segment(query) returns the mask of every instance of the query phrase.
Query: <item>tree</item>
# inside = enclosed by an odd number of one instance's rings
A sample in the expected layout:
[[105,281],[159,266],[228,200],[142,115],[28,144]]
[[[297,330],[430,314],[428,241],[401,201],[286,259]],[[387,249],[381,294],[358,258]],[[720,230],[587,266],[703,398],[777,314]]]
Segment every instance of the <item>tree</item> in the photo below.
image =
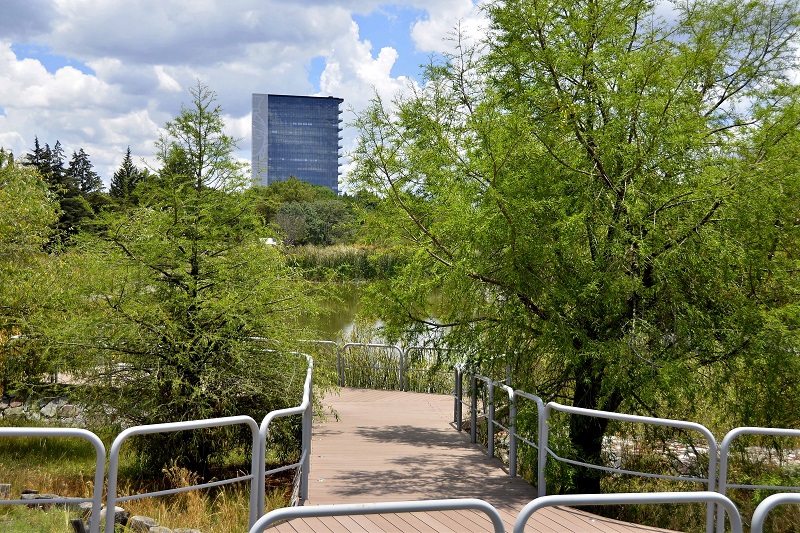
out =
[[[456,35],[458,51],[443,64],[429,66],[423,87],[397,98],[390,111],[379,99],[357,119],[361,132],[353,181],[383,197],[383,224],[405,238],[415,259],[397,278],[381,286],[376,300],[390,334],[432,328],[447,331],[443,341],[473,355],[472,363],[504,353],[513,360],[515,385],[582,408],[688,414],[686,397],[754,368],[772,374],[798,368],[798,261],[797,88],[786,76],[794,68],[798,14],[796,2],[678,2],[672,19],[660,18],[653,2],[508,0],[486,6],[492,28],[482,43],[472,48]],[[573,458],[599,464],[605,421],[572,416],[568,429]],[[561,488],[586,493],[599,492],[599,476],[582,468]],[[431,293],[447,293],[450,308],[434,323],[427,308]],[[781,382],[796,393],[800,385],[793,377]],[[798,412],[784,403],[783,413],[798,421]],[[755,205],[770,217],[754,220]],[[767,234],[770,243],[749,247]]]
[[73,152],[73,154],[66,172],[69,182],[75,184],[80,192],[85,196],[96,192],[100,192],[103,188],[103,184],[101,179],[97,173],[93,170],[93,166],[82,147],[78,152]]
[[145,173],[137,168],[134,164],[131,155],[130,147],[128,147],[124,158],[119,168],[114,174],[111,180],[109,194],[114,198],[125,200],[132,198],[133,193],[138,183],[144,179]]
[[329,245],[351,239],[354,232],[354,216],[352,206],[344,199],[339,197],[329,188],[310,184],[293,177],[286,180],[275,182],[266,187],[254,187],[247,193],[255,197],[257,212],[265,222],[274,224],[284,234],[284,240],[287,244],[300,245],[304,244]]
[[64,151],[59,140],[52,149],[47,143],[43,149],[36,136],[33,151],[25,156],[25,165],[34,167],[47,184],[50,190],[57,195],[60,207],[60,216],[56,224],[57,232],[51,236],[50,246],[55,247],[57,243],[64,243],[77,232],[79,227],[85,220],[93,217],[93,211],[90,204],[82,193],[81,185],[87,187],[87,194],[98,191],[102,186],[98,176],[92,170],[92,165],[82,148],[79,153],[74,153],[69,168],[64,167]]
[[[38,381],[45,370],[41,352],[36,351],[22,355],[17,351],[28,347],[23,343],[8,344],[11,337],[35,334],[32,326],[41,316],[43,311],[49,308],[59,292],[54,286],[59,278],[54,273],[53,262],[43,250],[51,238],[54,224],[58,218],[58,203],[36,170],[26,165],[19,165],[9,156],[5,163],[0,164],[0,361],[3,393],[7,393],[9,383],[17,383],[33,375]],[[21,356],[12,360],[9,356],[13,351]],[[0,156],[5,154],[0,149]]]
[[[104,226],[101,236],[83,235],[80,245],[69,254],[71,262],[84,263],[87,276],[83,309],[74,326],[48,332],[50,337],[91,346],[108,365],[99,373],[96,358],[84,367],[85,377],[99,394],[86,400],[101,409],[115,413],[122,424],[142,424],[248,414],[260,420],[269,410],[297,400],[289,394],[303,387],[295,368],[306,364],[299,358],[259,349],[252,337],[268,337],[279,347],[295,334],[297,315],[305,306],[301,280],[286,267],[278,249],[262,244],[263,229],[245,192],[247,181],[241,165],[233,158],[234,140],[226,134],[214,93],[201,83],[191,89],[192,103],[166,125],[157,145],[161,171],[143,184],[139,204],[123,212],[108,212],[100,219]],[[250,435],[235,432],[223,437],[199,432],[149,438],[140,448],[148,466],[158,472],[171,457],[186,467],[205,472],[219,456],[248,441]],[[67,335],[88,336],[80,340]]]

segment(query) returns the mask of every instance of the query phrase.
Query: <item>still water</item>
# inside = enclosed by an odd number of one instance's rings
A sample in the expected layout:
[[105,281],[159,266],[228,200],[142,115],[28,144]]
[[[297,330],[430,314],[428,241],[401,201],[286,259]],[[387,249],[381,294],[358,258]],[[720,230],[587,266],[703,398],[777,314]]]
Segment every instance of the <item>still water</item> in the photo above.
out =
[[[362,290],[359,285],[352,283],[341,283],[335,285],[333,289],[334,294],[330,297],[324,297],[319,301],[322,311],[317,317],[310,317],[305,325],[310,329],[314,339],[339,341],[344,340],[350,340],[356,325],[356,317],[362,306]],[[379,321],[375,321],[373,325],[379,325]]]

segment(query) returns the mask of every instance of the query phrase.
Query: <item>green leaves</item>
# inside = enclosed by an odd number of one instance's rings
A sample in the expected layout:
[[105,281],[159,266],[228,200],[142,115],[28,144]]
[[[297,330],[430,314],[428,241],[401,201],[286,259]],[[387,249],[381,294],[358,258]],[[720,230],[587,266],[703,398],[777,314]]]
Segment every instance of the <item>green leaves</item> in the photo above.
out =
[[[515,366],[542,369],[536,376],[527,371],[515,376],[516,386],[551,397],[570,396],[575,406],[656,410],[661,405],[677,406],[663,389],[699,374],[718,378],[742,358],[754,357],[777,332],[766,319],[797,298],[797,167],[798,161],[796,88],[786,84],[787,69],[795,65],[797,3],[696,2],[676,4],[674,17],[661,18],[652,2],[587,1],[579,2],[512,0],[487,6],[491,27],[480,49],[461,50],[444,64],[429,69],[426,86],[387,105],[379,100],[357,120],[361,133],[354,181],[383,197],[384,221],[417,252],[407,274],[393,286],[385,308],[392,331],[413,327],[409,304],[421,302],[434,286],[449,295],[451,312],[438,318],[452,326],[444,342],[485,358],[501,353],[517,353]],[[573,447],[586,457],[594,456],[593,440],[576,432]],[[785,349],[773,352],[774,362],[790,355]],[[689,389],[709,384],[698,377]]]

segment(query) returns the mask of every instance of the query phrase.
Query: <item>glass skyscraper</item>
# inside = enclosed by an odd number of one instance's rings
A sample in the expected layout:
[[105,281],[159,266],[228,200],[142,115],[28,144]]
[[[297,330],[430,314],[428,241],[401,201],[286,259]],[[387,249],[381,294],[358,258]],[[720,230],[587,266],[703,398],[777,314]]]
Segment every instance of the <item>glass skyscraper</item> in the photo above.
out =
[[255,183],[263,185],[285,180],[292,176],[315,185],[328,187],[338,194],[340,135],[341,130],[340,105],[344,100],[338,98],[261,94],[252,94],[252,166]]

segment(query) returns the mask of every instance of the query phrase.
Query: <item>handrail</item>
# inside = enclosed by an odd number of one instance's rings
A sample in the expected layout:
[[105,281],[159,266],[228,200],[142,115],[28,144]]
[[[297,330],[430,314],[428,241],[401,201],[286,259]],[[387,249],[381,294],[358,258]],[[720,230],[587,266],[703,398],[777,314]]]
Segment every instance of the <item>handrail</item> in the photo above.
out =
[[[104,482],[105,456],[105,448],[100,438],[88,430],[76,428],[27,428],[11,427],[9,428],[0,428],[0,436],[19,437],[72,437],[81,438],[91,443],[95,450],[95,469],[93,485],[93,495],[91,499],[83,498],[51,498],[38,500],[37,503],[78,503],[90,501],[92,505],[90,524],[90,533],[96,533],[100,532],[100,513],[102,506],[102,495]],[[0,500],[0,505],[6,505],[21,504],[30,505],[32,500],[23,500]]]
[[[109,464],[107,498],[107,509],[114,509],[117,502],[128,501],[141,498],[180,493],[190,490],[215,486],[247,480],[251,481],[250,509],[249,524],[253,524],[257,519],[256,513],[257,505],[256,500],[260,494],[257,483],[260,463],[258,459],[262,452],[259,436],[259,426],[250,416],[233,416],[220,418],[136,426],[126,429],[115,438],[109,454]],[[177,489],[173,489],[118,498],[117,493],[117,484],[120,449],[125,440],[132,436],[137,435],[172,432],[215,427],[231,426],[229,425],[245,424],[250,427],[252,435],[251,468],[251,473],[246,476],[215,482],[196,485]],[[114,519],[106,518],[106,533],[114,533]]]
[[[576,465],[608,471],[616,471],[629,474],[636,474],[636,472],[604,467],[576,461],[572,461],[559,457],[548,448],[549,428],[548,422],[550,414],[554,410],[577,415],[603,418],[613,420],[670,427],[700,432],[707,439],[709,448],[709,461],[708,478],[704,480],[700,478],[689,478],[685,481],[697,481],[707,483],[708,491],[714,491],[716,478],[717,445],[713,434],[704,426],[697,423],[637,415],[633,415],[561,405],[555,402],[550,402],[545,406],[544,417],[541,424],[542,428],[541,445],[556,459]],[[707,511],[706,526],[706,532],[712,532],[714,525],[714,513],[713,504],[710,504]],[[675,476],[663,476],[652,474],[637,473],[649,477],[653,477],[671,479]],[[540,469],[545,469],[546,457],[545,455],[545,463],[539,465]]]
[[341,349],[337,342],[329,340],[300,339],[297,341],[301,343],[316,344],[322,346],[332,346],[335,348],[336,362],[336,369],[338,381],[338,385],[343,388],[345,377],[342,359]]
[[[783,436],[800,438],[800,430],[794,429],[762,428],[763,427],[739,427],[728,432],[723,439],[720,446],[720,457],[718,493],[725,495],[728,487],[736,488],[749,489],[800,490],[800,487],[778,486],[751,485],[747,484],[729,484],[727,480],[729,456],[729,450],[732,442],[739,436],[744,435]],[[720,509],[718,514],[717,523],[717,531],[720,533],[724,532],[724,522],[722,518]]]
[[[353,347],[372,348],[381,348],[398,351],[398,377],[401,392],[405,390],[404,381],[405,376],[404,359],[404,352],[402,348],[396,345],[377,343],[370,343],[348,342],[341,347],[341,353],[343,354],[348,349]],[[344,371],[345,363],[343,355],[342,358],[342,371]]]
[[[553,506],[571,506],[630,504],[649,504],[706,502],[710,508],[715,504],[719,505],[727,511],[731,522],[731,533],[742,533],[742,521],[738,510],[731,500],[719,493],[706,491],[698,491],[694,492],[666,492],[644,493],[591,494],[542,496],[528,503],[521,511],[514,525],[513,533],[524,533],[526,524],[531,515],[541,508]],[[756,533],[754,529],[751,533]]]
[[354,515],[383,514],[462,510],[476,510],[485,513],[491,520],[495,533],[504,533],[505,529],[498,511],[491,505],[483,500],[475,499],[444,499],[442,500],[427,500],[357,504],[315,505],[316,506],[282,508],[274,510],[261,517],[255,525],[251,528],[249,533],[260,533],[275,522],[299,518],[345,516]]
[[774,494],[766,498],[759,504],[754,512],[751,523],[750,533],[762,533],[765,520],[768,513],[777,505],[791,503],[800,504],[800,494],[792,493],[782,493],[780,494]]
[[[537,489],[539,497],[546,495],[546,485],[544,465],[546,460],[547,448],[546,444],[542,445],[546,437],[543,435],[545,411],[545,405],[542,399],[538,396],[517,389],[513,389],[513,395],[512,414],[514,418],[512,422],[512,426],[515,430],[510,435],[510,442],[514,442],[514,458],[513,469],[515,473],[517,467],[516,460],[517,438],[529,445],[534,447],[537,451],[537,464],[542,466],[537,469]],[[516,417],[518,413],[517,398],[521,398],[519,397],[535,402],[537,409],[537,438],[538,444],[533,443],[518,434],[516,430]],[[510,389],[510,387],[503,385],[504,388]]]
[[308,354],[304,354],[307,360],[308,364],[304,386],[303,398],[301,404],[295,407],[276,410],[268,413],[262,421],[259,428],[259,441],[265,446],[258,455],[258,471],[260,476],[258,486],[257,517],[263,516],[265,508],[265,485],[264,481],[267,474],[266,470],[266,445],[270,423],[277,418],[295,415],[303,415],[301,457],[299,462],[270,472],[276,472],[298,466],[301,468],[300,489],[300,498],[304,500],[308,499],[308,478],[310,466],[312,426],[313,418],[313,404],[312,400],[313,388],[313,360]]

